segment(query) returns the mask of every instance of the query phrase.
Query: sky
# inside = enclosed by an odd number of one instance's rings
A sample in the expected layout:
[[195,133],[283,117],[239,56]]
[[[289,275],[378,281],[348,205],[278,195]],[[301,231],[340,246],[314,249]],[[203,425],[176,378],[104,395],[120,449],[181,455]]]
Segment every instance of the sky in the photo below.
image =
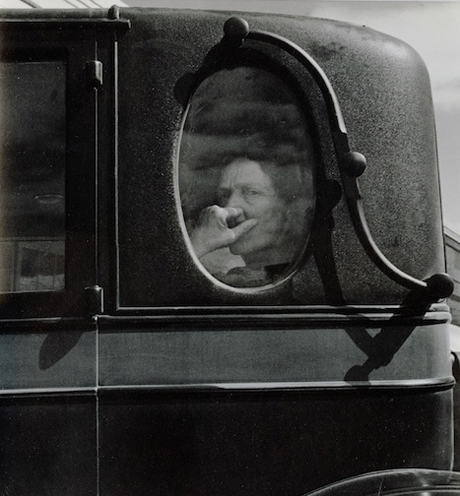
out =
[[266,12],[282,13],[293,15],[303,15],[344,21],[366,26],[391,35],[408,43],[422,56],[430,74],[435,109],[438,143],[439,164],[443,205],[444,224],[460,235],[460,1],[369,1],[363,0],[353,1],[341,0],[337,1],[277,0],[125,0],[130,6],[203,9]]

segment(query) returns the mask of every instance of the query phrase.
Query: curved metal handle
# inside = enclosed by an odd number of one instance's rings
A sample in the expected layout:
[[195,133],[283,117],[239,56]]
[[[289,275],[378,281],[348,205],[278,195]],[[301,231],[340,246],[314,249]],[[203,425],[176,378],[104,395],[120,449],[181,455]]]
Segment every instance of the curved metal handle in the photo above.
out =
[[442,273],[434,275],[424,281],[415,278],[403,272],[390,262],[380,250],[372,237],[365,217],[361,194],[359,188],[358,177],[366,170],[366,159],[362,154],[351,151],[346,128],[339,102],[331,83],[317,62],[304,50],[296,44],[285,38],[276,34],[262,31],[250,31],[248,23],[244,19],[233,17],[224,22],[224,36],[221,43],[230,47],[239,48],[243,43],[245,39],[249,39],[273,45],[289,53],[307,69],[318,85],[326,104],[334,147],[340,170],[342,183],[351,219],[356,233],[368,256],[381,271],[394,281],[410,290],[421,290],[429,301],[437,301],[451,295],[454,288],[453,280],[449,275]]

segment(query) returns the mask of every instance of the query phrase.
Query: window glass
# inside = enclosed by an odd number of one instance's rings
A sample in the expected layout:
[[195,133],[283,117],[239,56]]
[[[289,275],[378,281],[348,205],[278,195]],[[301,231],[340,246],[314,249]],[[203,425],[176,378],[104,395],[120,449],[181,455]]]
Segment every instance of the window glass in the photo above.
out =
[[65,65],[59,61],[40,62],[0,62],[0,288],[2,292],[37,291],[64,290],[65,234],[65,160],[66,138],[65,85]]
[[216,278],[231,286],[240,287],[257,287],[276,282],[292,271],[302,254],[308,241],[315,207],[314,166],[313,150],[306,123],[295,95],[279,77],[262,69],[248,67],[220,70],[206,79],[192,96],[183,126],[179,156],[179,185],[184,221],[194,251],[203,266]]

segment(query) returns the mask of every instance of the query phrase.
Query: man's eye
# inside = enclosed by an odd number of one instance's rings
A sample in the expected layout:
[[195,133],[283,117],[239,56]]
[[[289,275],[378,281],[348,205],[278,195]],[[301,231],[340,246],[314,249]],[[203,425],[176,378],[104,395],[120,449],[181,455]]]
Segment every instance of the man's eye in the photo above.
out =
[[261,195],[261,193],[259,190],[252,188],[246,188],[243,190],[243,194],[245,198],[253,198],[257,197]]

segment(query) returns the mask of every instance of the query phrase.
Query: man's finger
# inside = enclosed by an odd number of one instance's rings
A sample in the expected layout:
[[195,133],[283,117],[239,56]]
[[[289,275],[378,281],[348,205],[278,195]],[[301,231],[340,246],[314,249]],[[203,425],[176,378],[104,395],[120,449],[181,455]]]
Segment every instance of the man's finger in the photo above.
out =
[[243,222],[232,229],[233,232],[235,237],[234,241],[235,241],[241,237],[242,235],[246,233],[252,229],[256,226],[258,222],[257,219],[253,218]]
[[242,208],[236,207],[227,207],[223,209],[226,213],[226,221],[228,225],[229,228],[233,228],[237,225],[244,222],[245,220],[245,216]]
[[[227,209],[215,205],[205,208],[206,214],[206,222],[212,222],[217,221],[220,226],[227,228],[228,226],[228,221],[230,218],[230,214]],[[236,209],[231,209],[234,210]]]

